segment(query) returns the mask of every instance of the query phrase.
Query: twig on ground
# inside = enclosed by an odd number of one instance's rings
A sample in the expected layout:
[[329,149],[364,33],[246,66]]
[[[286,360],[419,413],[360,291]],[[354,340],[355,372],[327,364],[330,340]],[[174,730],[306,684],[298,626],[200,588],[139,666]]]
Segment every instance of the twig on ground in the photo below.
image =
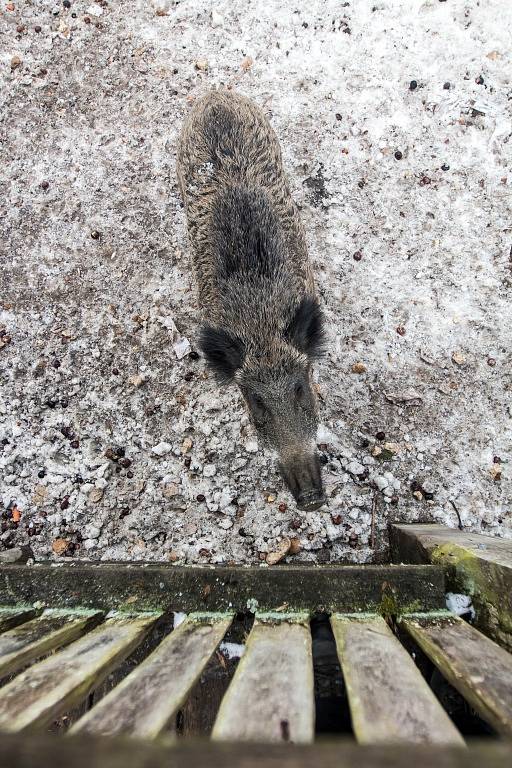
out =
[[463,530],[463,525],[461,519],[460,514],[455,504],[451,499],[450,503],[454,510],[457,516],[458,522],[458,526],[459,530]]
[[371,519],[371,527],[370,546],[373,550],[375,547],[375,521],[376,515],[377,497],[377,493],[374,493],[372,502]]

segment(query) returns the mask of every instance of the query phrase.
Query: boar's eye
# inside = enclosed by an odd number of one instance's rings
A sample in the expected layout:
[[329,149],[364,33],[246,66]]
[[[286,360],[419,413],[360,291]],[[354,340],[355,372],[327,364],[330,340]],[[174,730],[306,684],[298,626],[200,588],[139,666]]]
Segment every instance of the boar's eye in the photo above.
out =
[[259,419],[263,419],[266,412],[266,408],[262,398],[257,395],[252,395],[250,400],[255,417]]

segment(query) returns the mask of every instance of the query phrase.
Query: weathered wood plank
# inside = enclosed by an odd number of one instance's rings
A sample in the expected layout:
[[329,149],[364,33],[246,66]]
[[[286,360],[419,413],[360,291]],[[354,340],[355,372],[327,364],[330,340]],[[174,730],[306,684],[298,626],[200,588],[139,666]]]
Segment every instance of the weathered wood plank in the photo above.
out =
[[269,744],[236,744],[202,741],[187,742],[180,739],[173,747],[157,742],[80,735],[64,738],[39,734],[6,735],[0,739],[0,764],[7,767],[26,768],[147,768],[249,768],[399,768],[445,768],[509,768],[512,763],[512,744],[501,741],[487,740],[467,748],[426,745],[415,745],[412,753],[411,748],[403,745],[360,746],[349,740],[322,742],[311,745]]
[[32,726],[44,726],[58,715],[82,701],[92,689],[101,683],[108,673],[138,645],[158,618],[158,613],[135,617],[111,618],[98,627],[63,650],[40,662],[20,674],[0,690],[0,730],[17,731]]
[[402,623],[414,640],[436,665],[444,676],[467,700],[481,716],[485,720],[500,733],[512,736],[512,656],[476,629],[456,616],[448,615],[444,617],[413,616],[405,618]]
[[0,633],[31,619],[37,615],[39,612],[31,607],[16,608],[6,607],[2,607],[0,610]]
[[149,657],[72,727],[73,732],[101,733],[110,735],[123,733],[139,737],[154,738],[162,732],[175,716],[229,627],[233,617],[221,614],[189,615],[178,628],[168,635]]
[[0,677],[16,672],[29,662],[40,657],[49,652],[68,644],[79,637],[102,618],[103,613],[96,611],[85,611],[53,610],[49,609],[43,612],[41,616],[20,625],[0,635]]
[[476,625],[495,640],[512,652],[512,540],[470,533],[435,524],[398,525],[393,523],[390,527],[390,545],[394,562],[419,563],[431,563],[440,565],[446,570],[447,590],[471,595],[476,612]]
[[213,740],[229,740],[307,743],[312,741],[314,736],[314,688],[311,639],[307,614],[290,614],[282,616],[273,614],[257,616],[247,642],[245,651],[221,705],[212,733]]
[[160,564],[150,565],[130,564],[78,563],[62,564],[5,565],[0,567],[0,604],[10,605],[16,602],[34,603],[39,600],[56,608],[80,607],[107,610],[111,609],[135,612],[150,610],[194,612],[199,611],[240,612],[271,611],[287,603],[289,610],[316,612],[404,612],[437,610],[444,607],[444,576],[441,568],[430,566],[325,566],[321,568],[280,565],[273,568],[215,567],[183,567]]
[[346,686],[354,733],[359,743],[372,744],[401,742],[412,743],[464,744],[463,739],[430,689],[412,659],[380,616],[367,616],[363,617],[335,615],[330,618]]

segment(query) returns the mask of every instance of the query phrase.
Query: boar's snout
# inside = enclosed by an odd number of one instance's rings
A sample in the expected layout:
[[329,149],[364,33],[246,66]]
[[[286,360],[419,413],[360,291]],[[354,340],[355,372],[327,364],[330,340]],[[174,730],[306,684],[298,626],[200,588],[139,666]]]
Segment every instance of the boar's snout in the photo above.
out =
[[305,455],[293,455],[281,460],[279,467],[283,477],[294,497],[299,509],[307,511],[312,511],[322,506],[326,501],[323,490],[320,465],[318,457],[313,453]]

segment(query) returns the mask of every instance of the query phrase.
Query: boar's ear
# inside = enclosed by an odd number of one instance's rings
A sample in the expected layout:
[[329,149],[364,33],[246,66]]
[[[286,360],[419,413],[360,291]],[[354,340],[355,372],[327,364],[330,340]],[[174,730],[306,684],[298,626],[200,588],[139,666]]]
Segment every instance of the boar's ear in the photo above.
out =
[[236,372],[243,364],[245,353],[245,349],[241,340],[227,331],[223,329],[210,326],[202,326],[200,334],[200,348],[209,366],[219,377],[222,381],[227,382],[233,378]]
[[288,341],[293,344],[296,348],[308,355],[309,359],[317,359],[323,354],[325,337],[322,313],[316,298],[312,297],[306,296],[301,301],[285,331],[285,335]]

